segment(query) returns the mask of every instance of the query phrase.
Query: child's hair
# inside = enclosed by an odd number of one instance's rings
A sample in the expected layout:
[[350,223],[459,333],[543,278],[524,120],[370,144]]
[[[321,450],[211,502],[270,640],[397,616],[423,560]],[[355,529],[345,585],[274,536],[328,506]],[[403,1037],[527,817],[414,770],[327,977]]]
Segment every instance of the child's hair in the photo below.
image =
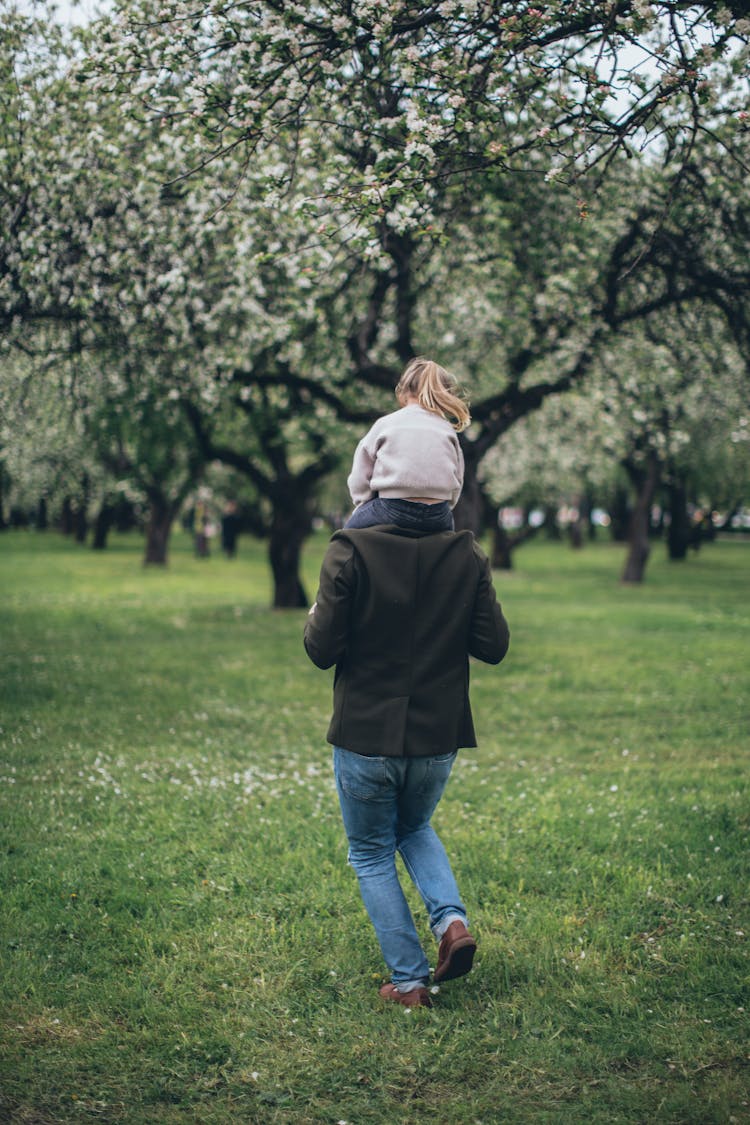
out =
[[460,393],[455,377],[435,362],[424,357],[416,357],[409,362],[396,387],[396,394],[399,400],[408,396],[415,396],[422,408],[445,417],[459,432],[467,428],[471,421],[471,417],[467,403]]

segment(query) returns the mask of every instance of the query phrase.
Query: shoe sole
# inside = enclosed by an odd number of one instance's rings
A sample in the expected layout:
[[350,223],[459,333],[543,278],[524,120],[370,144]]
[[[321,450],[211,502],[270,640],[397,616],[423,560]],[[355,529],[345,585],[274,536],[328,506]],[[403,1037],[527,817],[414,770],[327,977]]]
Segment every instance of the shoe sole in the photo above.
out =
[[445,965],[440,973],[436,971],[434,975],[434,983],[439,983],[466,975],[471,971],[476,950],[476,943],[471,939],[464,938],[457,941],[451,950]]

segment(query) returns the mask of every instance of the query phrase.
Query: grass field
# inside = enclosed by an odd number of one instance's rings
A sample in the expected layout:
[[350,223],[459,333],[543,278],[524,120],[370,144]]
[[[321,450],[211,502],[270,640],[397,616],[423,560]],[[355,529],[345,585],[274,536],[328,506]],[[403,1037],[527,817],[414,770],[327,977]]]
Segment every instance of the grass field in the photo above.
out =
[[[515,573],[495,576],[512,634],[510,655],[500,668],[472,667],[472,686],[480,748],[462,753],[435,823],[449,849],[480,945],[474,973],[441,987],[432,1010],[407,1011],[376,997],[385,972],[347,860],[325,739],[332,678],[307,662],[300,639],[305,612],[273,613],[262,546],[242,540],[238,559],[196,560],[178,537],[167,572],[142,570],[138,540],[123,536],[100,555],[55,536],[12,531],[0,539],[0,1120],[33,1125],[73,1121],[368,1125],[750,1121],[749,1037],[750,823],[747,759],[750,705],[750,543],[714,543],[683,564],[669,564],[657,546],[642,588],[621,587],[622,550],[603,543],[576,553],[560,545],[530,544],[518,553]],[[313,594],[324,536],[306,552],[306,579]]]

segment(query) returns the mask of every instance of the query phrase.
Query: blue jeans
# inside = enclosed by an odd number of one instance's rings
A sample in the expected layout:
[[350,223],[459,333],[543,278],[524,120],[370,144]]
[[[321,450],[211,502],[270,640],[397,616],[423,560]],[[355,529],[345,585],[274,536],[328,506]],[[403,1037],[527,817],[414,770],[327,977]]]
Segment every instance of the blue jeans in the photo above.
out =
[[361,895],[395,985],[403,992],[422,985],[429,979],[429,965],[415,927],[414,921],[397,875],[395,857],[398,852],[427,909],[433,934],[439,940],[452,921],[459,919],[466,922],[466,915],[445,849],[429,822],[445,789],[455,758],[455,753],[433,757],[368,757],[334,746],[333,756],[335,777],[349,849],[349,861],[358,878]]
[[346,522],[345,528],[363,528],[386,524],[394,524],[401,527],[420,530],[431,533],[454,530],[453,516],[449,503],[445,501],[428,504],[402,499],[376,497],[359,505]]

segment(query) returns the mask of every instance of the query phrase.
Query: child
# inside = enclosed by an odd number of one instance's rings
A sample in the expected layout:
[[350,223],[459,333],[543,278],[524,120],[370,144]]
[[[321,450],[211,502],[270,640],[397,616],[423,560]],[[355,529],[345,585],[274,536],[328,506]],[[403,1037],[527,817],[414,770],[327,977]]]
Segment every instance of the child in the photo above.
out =
[[360,528],[389,524],[432,532],[454,530],[453,512],[463,485],[464,461],[456,433],[466,428],[471,420],[467,404],[459,395],[455,378],[432,360],[418,357],[410,361],[396,387],[396,395],[401,409],[380,418],[358,444],[347,484],[356,507],[345,527]]

